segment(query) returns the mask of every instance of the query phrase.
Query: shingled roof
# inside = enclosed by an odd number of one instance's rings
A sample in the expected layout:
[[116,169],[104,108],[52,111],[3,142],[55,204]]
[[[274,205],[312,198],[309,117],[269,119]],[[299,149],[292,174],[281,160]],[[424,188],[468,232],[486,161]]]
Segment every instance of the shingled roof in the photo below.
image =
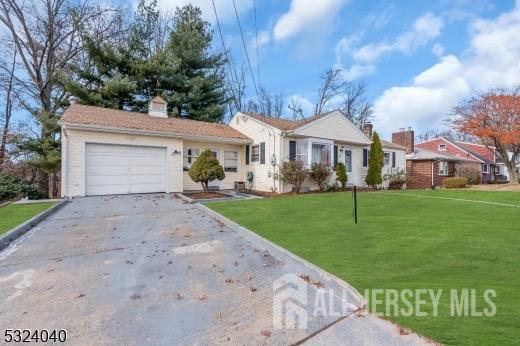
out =
[[264,123],[284,131],[291,131],[296,129],[317,119],[329,114],[334,111],[331,111],[300,120],[292,120],[267,116],[249,112],[240,112]]
[[76,104],[72,104],[65,112],[61,118],[60,124],[65,125],[78,125],[109,129],[113,128],[122,129],[161,133],[172,136],[209,137],[242,140],[247,141],[251,139],[227,124],[213,123],[172,117],[166,118],[152,117],[147,114]]
[[383,148],[395,149],[400,150],[406,150],[407,148],[401,145],[391,142],[381,139],[380,140]]

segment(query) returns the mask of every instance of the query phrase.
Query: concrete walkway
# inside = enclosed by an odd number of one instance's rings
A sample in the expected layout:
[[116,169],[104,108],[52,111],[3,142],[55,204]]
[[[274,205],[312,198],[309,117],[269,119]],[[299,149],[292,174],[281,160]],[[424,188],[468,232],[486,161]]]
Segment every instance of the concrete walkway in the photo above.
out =
[[[67,329],[69,344],[118,344],[133,345],[154,344],[292,344],[296,343],[365,345],[388,344],[417,344],[425,341],[413,334],[401,335],[394,325],[369,315],[358,309],[364,302],[356,291],[295,259],[269,252],[269,245],[246,237],[199,208],[169,195],[148,195],[93,197],[75,199],[0,253],[0,314],[3,328]],[[332,292],[328,310],[339,314],[316,315],[315,300],[310,298]],[[278,328],[294,324],[301,329]],[[302,292],[307,296],[305,301],[300,299]]]

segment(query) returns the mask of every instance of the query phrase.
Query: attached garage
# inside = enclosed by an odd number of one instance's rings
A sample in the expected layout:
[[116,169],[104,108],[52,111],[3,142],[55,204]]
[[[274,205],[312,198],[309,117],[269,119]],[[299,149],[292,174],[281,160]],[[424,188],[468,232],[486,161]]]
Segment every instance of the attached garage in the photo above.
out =
[[86,143],[86,195],[101,195],[118,194],[139,193],[162,192],[166,192],[166,148],[122,145],[102,144]]
[[62,196],[75,197],[90,195],[105,195],[164,192],[169,193],[201,188],[201,184],[191,181],[184,166],[184,148],[209,148],[221,153],[235,152],[237,157],[234,162],[224,162],[235,164],[234,170],[226,172],[226,178],[218,184],[221,189],[233,188],[235,181],[244,181],[245,177],[244,159],[245,145],[250,144],[251,139],[228,125],[167,116],[165,101],[155,96],[151,101],[148,114],[82,105],[74,103],[65,111],[59,122],[62,128],[62,171]]

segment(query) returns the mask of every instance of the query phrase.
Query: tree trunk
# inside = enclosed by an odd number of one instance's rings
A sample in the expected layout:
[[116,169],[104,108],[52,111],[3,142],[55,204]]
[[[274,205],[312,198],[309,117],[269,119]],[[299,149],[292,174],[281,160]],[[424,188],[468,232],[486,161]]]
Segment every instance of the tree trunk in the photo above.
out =
[[6,122],[3,129],[2,134],[0,146],[0,173],[3,169],[3,165],[5,160],[6,154],[6,146],[8,131],[8,126],[7,122]]
[[520,180],[520,175],[518,174],[516,170],[516,166],[514,161],[509,161],[511,162],[507,162],[506,165],[509,175],[511,184],[518,184],[520,183],[519,178]]

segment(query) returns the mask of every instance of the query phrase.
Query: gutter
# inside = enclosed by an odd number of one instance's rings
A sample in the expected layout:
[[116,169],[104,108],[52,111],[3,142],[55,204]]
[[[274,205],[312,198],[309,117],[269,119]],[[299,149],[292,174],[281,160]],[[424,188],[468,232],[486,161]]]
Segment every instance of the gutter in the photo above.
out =
[[72,123],[61,121],[57,124],[73,129],[108,132],[112,132],[126,134],[131,134],[164,137],[169,137],[199,141],[212,142],[217,142],[239,144],[249,144],[253,142],[251,139],[231,138],[227,137],[201,136],[172,132],[147,130],[133,129],[98,125],[84,124]]

